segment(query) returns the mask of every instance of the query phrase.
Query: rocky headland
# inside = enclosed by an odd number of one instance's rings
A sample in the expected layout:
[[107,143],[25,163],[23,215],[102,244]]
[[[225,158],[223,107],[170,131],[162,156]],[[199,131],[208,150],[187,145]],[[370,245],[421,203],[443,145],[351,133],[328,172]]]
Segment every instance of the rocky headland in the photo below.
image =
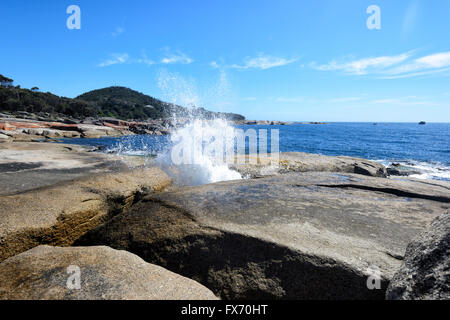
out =
[[[86,119],[60,118],[47,118],[35,115],[30,113],[22,112],[19,117],[8,114],[0,114],[0,141],[31,141],[52,140],[62,138],[86,138],[115,137],[123,135],[166,135],[172,132],[177,128],[184,126],[189,120],[189,118],[179,118],[175,121],[172,119],[148,119],[144,121],[127,121],[119,119],[106,117],[96,119],[90,118]],[[238,120],[232,122],[236,124],[247,125],[288,125],[292,123],[277,121],[260,121]]]
[[[435,254],[447,250],[447,219],[442,214],[450,209],[450,183],[404,178],[389,179],[385,166],[368,160],[345,157],[330,157],[298,153],[282,153],[276,165],[269,165],[267,156],[258,157],[256,164],[236,162],[233,167],[248,178],[193,187],[174,185],[164,171],[137,158],[98,153],[79,146],[39,142],[16,142],[0,142],[0,299],[339,299],[430,298],[448,297],[448,255]],[[67,288],[67,267],[77,265],[81,271],[81,290],[75,291]],[[428,289],[422,290],[425,281]]]

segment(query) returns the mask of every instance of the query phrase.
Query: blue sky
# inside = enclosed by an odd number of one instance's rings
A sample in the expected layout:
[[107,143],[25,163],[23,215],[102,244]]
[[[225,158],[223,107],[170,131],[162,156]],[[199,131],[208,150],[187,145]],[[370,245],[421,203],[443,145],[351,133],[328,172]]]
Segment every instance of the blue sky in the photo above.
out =
[[[82,0],[0,1],[0,25],[2,29],[2,49],[0,53],[0,73],[13,79],[23,87],[37,86],[42,90],[69,97],[73,97],[90,90],[113,85],[125,86],[162,99],[185,105],[199,105],[211,110],[241,113],[249,119],[312,121],[411,121],[450,122],[450,0],[347,0],[311,1],[289,0],[168,0],[164,1],[142,0]],[[68,5],[78,5],[81,10],[81,30],[69,30],[66,26]],[[370,15],[366,11],[370,5],[377,5],[381,11],[381,30],[368,30],[366,23]]]

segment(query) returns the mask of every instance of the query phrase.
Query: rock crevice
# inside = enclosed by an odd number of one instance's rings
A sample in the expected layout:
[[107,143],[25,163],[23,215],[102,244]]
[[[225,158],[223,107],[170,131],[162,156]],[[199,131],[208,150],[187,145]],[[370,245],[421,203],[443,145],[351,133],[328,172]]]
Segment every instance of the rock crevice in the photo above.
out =
[[[203,225],[191,215],[163,201],[146,198],[129,212],[112,219],[110,223],[98,227],[76,241],[75,245],[83,246],[107,243],[113,248],[130,251],[150,263],[156,264],[201,283],[223,299],[384,299],[384,291],[389,283],[383,278],[381,284],[382,290],[368,290],[366,284],[367,275],[330,258],[301,253],[279,244],[240,234],[223,231]],[[133,232],[121,230],[120,225],[127,225]],[[167,218],[167,225],[163,222]]]
[[362,185],[350,184],[341,184],[339,185],[317,185],[320,187],[332,188],[351,189],[351,188],[371,191],[384,193],[393,195],[401,197],[430,200],[440,202],[446,203],[450,203],[450,197],[421,194],[392,188],[383,188],[367,186]]

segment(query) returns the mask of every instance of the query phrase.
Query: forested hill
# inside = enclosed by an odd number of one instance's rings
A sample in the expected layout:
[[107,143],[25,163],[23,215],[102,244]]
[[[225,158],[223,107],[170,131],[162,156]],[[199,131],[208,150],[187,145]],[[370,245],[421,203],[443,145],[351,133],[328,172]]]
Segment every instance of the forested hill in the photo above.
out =
[[172,115],[182,116],[180,117],[191,115],[209,119],[218,116],[231,120],[243,120],[246,118],[238,114],[226,113],[219,113],[206,110],[202,108],[187,108],[168,103],[125,87],[118,87],[116,86],[90,91],[79,96],[75,99],[94,103],[98,105],[103,113],[114,113],[107,116],[116,116],[113,114],[120,114],[122,118],[132,119],[162,118],[166,118]]
[[83,94],[74,99],[57,96],[49,92],[45,93],[39,91],[39,88],[35,87],[31,90],[12,85],[13,80],[0,75],[0,112],[5,112],[16,113],[22,111],[37,114],[48,114],[58,116],[63,116],[81,119],[89,117],[97,118],[104,117],[112,117],[125,120],[142,120],[163,118],[167,118],[175,114],[178,116],[186,116],[191,115],[205,118],[222,117],[231,120],[242,120],[246,118],[238,114],[226,113],[219,113],[208,111],[202,108],[186,108],[169,103],[164,102],[160,100],[125,87],[110,87],[91,91]]
[[166,118],[170,116],[174,110],[180,109],[180,113],[184,109],[133,90],[123,87],[110,87],[91,91],[81,95],[76,98],[77,101],[83,101],[94,104],[99,107],[99,111],[102,115],[124,119],[147,119]]

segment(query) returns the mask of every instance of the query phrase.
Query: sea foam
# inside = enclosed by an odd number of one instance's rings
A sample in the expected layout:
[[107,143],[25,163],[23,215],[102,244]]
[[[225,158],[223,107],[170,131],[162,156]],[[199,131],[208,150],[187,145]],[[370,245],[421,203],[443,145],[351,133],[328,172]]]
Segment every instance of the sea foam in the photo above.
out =
[[206,120],[194,119],[171,134],[171,147],[164,151],[157,156],[156,163],[166,171],[176,183],[183,185],[198,185],[223,181],[242,179],[241,174],[229,168],[226,162],[227,155],[231,155],[234,149],[234,128],[222,119]]

